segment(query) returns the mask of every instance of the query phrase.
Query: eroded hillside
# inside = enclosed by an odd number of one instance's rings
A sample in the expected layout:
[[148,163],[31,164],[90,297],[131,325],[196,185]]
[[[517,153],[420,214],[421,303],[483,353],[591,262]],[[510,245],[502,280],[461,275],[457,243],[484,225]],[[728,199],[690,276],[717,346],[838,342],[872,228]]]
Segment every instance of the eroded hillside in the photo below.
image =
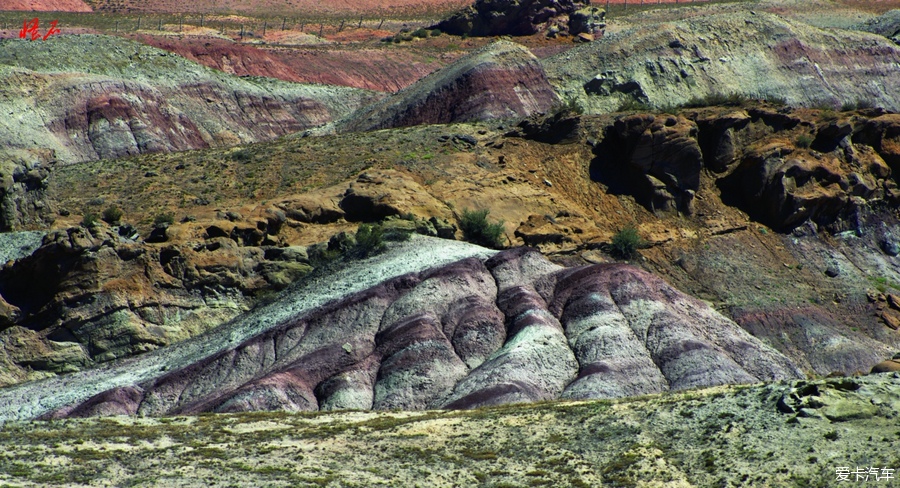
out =
[[[535,118],[516,126],[478,125],[430,126],[347,135],[283,139],[246,148],[121,159],[114,169],[103,161],[57,168],[46,191],[54,203],[68,212],[34,255],[7,266],[0,275],[6,312],[10,382],[128,356],[176,342],[238,315],[271,289],[279,289],[307,274],[316,265],[308,247],[365,222],[386,220],[385,225],[446,237],[463,237],[456,227],[464,209],[491,208],[490,219],[503,220],[510,245],[532,245],[568,265],[614,261],[607,246],[615,232],[632,223],[649,243],[635,263],[663,277],[682,292],[699,297],[810,374],[866,372],[897,349],[898,284],[894,173],[897,118],[876,110],[845,112],[796,109],[751,103],[743,106],[683,110],[676,114],[643,113]],[[111,205],[123,210],[122,227],[101,222],[78,229],[85,213],[100,213]],[[13,286],[24,276],[40,276],[34,290],[16,294]],[[160,212],[171,212],[171,225],[154,226]],[[62,261],[68,265],[50,269],[40,263]]]

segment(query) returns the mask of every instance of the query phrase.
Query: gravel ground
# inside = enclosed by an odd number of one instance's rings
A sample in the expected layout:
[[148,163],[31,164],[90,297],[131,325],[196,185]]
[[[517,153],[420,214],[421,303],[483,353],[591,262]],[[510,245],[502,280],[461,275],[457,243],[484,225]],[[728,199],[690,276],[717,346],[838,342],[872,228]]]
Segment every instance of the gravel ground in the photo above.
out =
[[31,255],[40,245],[47,232],[41,231],[26,231],[20,232],[0,233],[0,264],[5,263],[11,260],[16,260]]

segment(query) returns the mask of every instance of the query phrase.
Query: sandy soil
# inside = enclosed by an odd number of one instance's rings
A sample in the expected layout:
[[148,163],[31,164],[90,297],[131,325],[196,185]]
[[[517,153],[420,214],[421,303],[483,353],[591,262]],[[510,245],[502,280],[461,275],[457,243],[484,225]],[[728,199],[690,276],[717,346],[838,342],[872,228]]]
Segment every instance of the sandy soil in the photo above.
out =
[[92,8],[81,0],[4,0],[0,6],[0,10],[19,11],[54,11],[77,12],[91,12]]
[[469,0],[332,0],[325,2],[318,0],[199,0],[187,3],[176,0],[156,0],[152,1],[136,0],[88,0],[89,4],[98,11],[189,12],[251,12],[259,14],[274,14],[290,12],[300,12],[330,14],[343,13],[352,14],[367,13],[402,14],[415,13],[444,12],[467,5]]

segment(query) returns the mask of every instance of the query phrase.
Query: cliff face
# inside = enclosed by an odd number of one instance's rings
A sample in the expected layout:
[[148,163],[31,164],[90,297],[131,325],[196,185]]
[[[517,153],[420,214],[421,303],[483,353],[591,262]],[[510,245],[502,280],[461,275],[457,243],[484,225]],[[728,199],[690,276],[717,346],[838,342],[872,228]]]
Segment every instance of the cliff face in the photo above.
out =
[[599,40],[543,61],[548,76],[563,98],[577,101],[590,113],[612,112],[624,103],[643,103],[655,107],[667,107],[716,94],[737,94],[755,98],[783,100],[792,105],[840,107],[845,104],[867,103],[895,111],[900,109],[900,90],[894,81],[900,74],[900,48],[885,38],[862,33],[835,29],[825,30],[770,14],[740,10],[735,12],[702,16],[680,21],[638,26],[606,36]]
[[549,110],[558,100],[537,59],[525,47],[506,41],[502,41],[490,45],[426,77],[414,84],[377,103],[364,107],[336,125],[341,132],[369,130],[427,124],[435,124],[506,118],[522,117]]

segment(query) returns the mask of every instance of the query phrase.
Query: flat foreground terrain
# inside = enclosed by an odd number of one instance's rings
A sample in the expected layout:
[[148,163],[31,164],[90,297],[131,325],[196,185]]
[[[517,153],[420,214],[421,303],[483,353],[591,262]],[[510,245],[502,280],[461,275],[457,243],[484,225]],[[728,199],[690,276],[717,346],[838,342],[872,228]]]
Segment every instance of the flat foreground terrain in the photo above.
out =
[[900,432],[896,419],[900,410],[900,373],[861,377],[737,387],[724,387],[616,401],[514,405],[469,411],[359,412],[308,414],[264,413],[162,418],[115,417],[45,422],[7,422],[0,431],[0,483],[24,486],[593,486],[832,486],[839,468],[877,470],[878,476],[900,467],[898,451],[878,448],[897,444]]

